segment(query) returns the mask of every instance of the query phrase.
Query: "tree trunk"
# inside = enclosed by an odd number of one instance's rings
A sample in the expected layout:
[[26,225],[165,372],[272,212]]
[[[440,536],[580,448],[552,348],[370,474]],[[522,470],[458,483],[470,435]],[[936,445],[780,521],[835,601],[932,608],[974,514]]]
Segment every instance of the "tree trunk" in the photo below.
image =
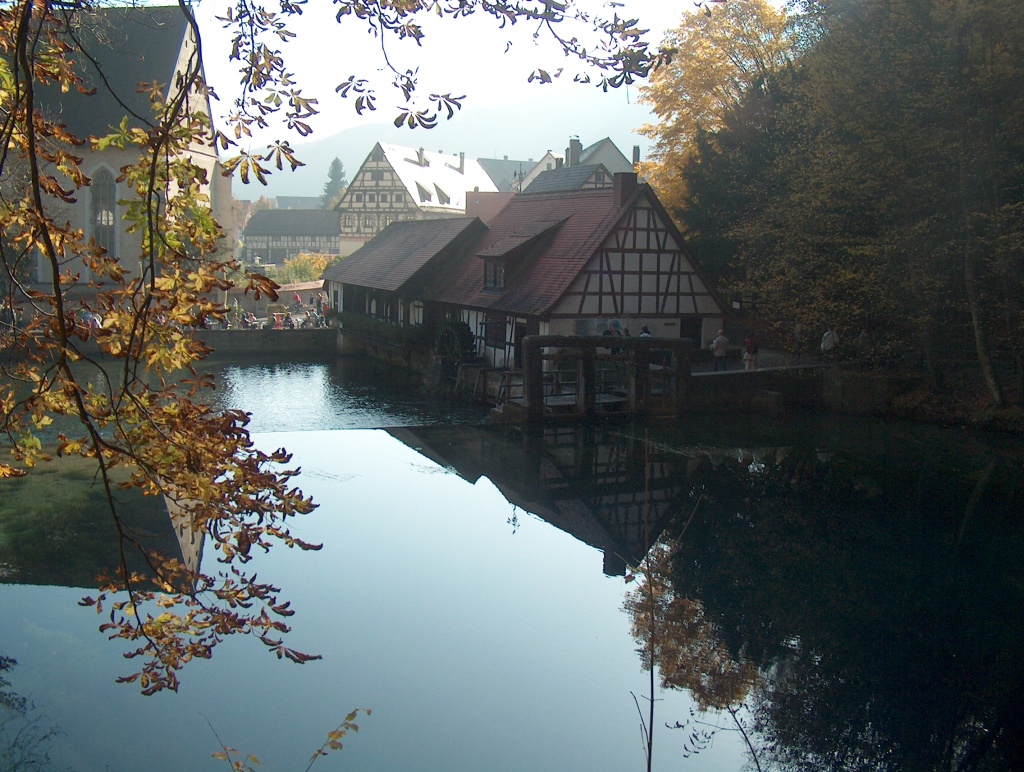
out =
[[921,322],[921,336],[920,343],[927,388],[933,393],[937,393],[941,387],[934,351],[933,325],[931,316]]
[[976,257],[970,245],[964,244],[964,275],[966,292],[971,318],[978,361],[985,384],[994,403],[998,407],[1005,406],[1005,400],[989,355],[982,324],[979,295],[976,276]]
[[[970,138],[965,110],[954,106],[957,133],[956,152],[959,182],[960,226],[960,247],[962,252],[966,300],[971,317],[977,359],[985,385],[994,404],[1000,408],[1005,404],[1003,395],[990,356],[985,336],[980,296],[977,279],[978,245],[973,225],[975,208],[972,204],[972,187],[968,171],[975,166],[967,156],[969,147],[975,147]],[[967,38],[962,6],[956,2],[954,19],[955,39],[953,69],[957,93],[962,94],[970,93],[965,80]]]

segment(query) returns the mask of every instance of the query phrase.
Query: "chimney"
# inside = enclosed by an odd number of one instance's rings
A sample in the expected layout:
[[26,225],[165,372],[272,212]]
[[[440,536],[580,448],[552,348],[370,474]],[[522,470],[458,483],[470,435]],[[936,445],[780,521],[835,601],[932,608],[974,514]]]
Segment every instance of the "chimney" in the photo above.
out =
[[417,151],[417,164],[421,167],[425,167],[429,166],[429,162],[426,160],[424,148],[420,147]]
[[634,168],[638,166],[640,162],[640,145],[634,145],[632,152],[632,161]]
[[450,164],[446,164],[447,168],[451,168],[461,174],[464,174],[465,166],[465,153],[460,151],[459,156],[459,164],[457,167]]
[[638,186],[637,176],[635,172],[614,173],[613,190],[613,195],[614,205],[619,207],[623,206],[636,190]]
[[574,167],[580,165],[580,157],[582,150],[582,144],[578,137],[571,137],[569,145],[566,152],[566,166]]
[[561,169],[563,166],[563,159],[561,158],[556,157],[555,160],[555,169]]

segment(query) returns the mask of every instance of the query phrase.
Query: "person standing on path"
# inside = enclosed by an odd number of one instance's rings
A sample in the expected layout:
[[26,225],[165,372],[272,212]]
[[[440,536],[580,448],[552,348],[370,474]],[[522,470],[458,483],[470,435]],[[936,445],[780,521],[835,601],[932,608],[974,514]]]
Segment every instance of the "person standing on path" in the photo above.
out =
[[745,340],[743,356],[744,364],[746,370],[758,370],[759,343],[756,334],[752,332],[747,335]]
[[838,343],[838,335],[830,326],[823,334],[820,345],[820,348],[822,360],[831,360],[834,356],[835,348]]
[[726,361],[725,357],[728,351],[729,344],[729,340],[724,334],[724,330],[718,330],[718,336],[711,342],[710,346],[713,356],[713,371],[727,370]]

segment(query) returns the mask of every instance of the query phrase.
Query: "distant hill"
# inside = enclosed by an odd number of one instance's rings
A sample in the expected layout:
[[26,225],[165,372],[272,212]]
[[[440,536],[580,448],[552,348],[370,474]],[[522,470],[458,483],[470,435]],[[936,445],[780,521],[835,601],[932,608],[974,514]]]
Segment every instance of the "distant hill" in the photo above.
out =
[[645,154],[649,141],[632,132],[634,128],[650,118],[645,111],[633,106],[594,113],[561,110],[550,114],[542,121],[533,120],[516,122],[510,115],[510,106],[473,106],[454,120],[443,124],[432,130],[397,128],[389,121],[366,123],[321,138],[294,144],[297,156],[305,165],[294,171],[274,171],[265,187],[256,182],[245,185],[235,179],[232,192],[237,199],[257,200],[260,196],[318,196],[322,193],[330,163],[336,157],[342,161],[347,178],[351,180],[376,142],[384,142],[457,154],[464,151],[469,158],[509,158],[519,160],[539,160],[547,150],[563,154],[571,136],[578,136],[585,146],[609,136],[629,159],[634,145],[639,145]]

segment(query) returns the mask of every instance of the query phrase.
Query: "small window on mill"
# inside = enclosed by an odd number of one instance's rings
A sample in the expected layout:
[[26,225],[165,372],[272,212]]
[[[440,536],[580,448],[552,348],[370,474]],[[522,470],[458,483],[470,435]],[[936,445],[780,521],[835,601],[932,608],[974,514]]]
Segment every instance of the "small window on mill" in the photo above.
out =
[[484,283],[484,290],[500,290],[504,288],[504,279],[505,269],[504,262],[500,260],[486,260],[484,268],[485,272]]

